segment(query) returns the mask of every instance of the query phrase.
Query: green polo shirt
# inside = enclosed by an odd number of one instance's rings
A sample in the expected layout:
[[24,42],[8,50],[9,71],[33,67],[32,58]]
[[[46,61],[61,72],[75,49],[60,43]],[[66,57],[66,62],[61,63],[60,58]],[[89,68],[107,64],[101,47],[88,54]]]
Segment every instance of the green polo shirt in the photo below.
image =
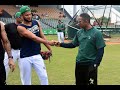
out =
[[76,57],[76,62],[82,63],[84,64],[89,63],[93,63],[96,57],[97,53],[97,51],[98,49],[106,46],[104,41],[102,33],[97,29],[93,27],[94,28],[92,28],[89,30],[80,29],[79,32],[78,30],[73,40],[72,41],[73,45],[78,46],[79,46],[78,53]]
[[64,28],[63,24],[58,24],[57,27],[57,31],[59,32],[63,32],[62,28],[63,29]]

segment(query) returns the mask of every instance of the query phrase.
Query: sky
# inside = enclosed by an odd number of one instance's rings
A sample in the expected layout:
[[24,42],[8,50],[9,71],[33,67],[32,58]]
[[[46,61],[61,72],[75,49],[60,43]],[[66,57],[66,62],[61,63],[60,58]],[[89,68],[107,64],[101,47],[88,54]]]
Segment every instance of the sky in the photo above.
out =
[[[73,18],[74,13],[73,15],[73,5],[64,5],[64,7]],[[81,10],[81,5],[80,5],[76,5],[76,10],[77,12],[80,8]],[[92,5],[82,5],[83,6],[94,6]],[[63,6],[62,5],[62,7],[63,7]]]
[[[74,16],[73,7],[75,5],[64,5],[64,7],[67,11],[72,17]],[[97,10],[91,12],[98,18],[103,15],[104,9],[101,9]],[[80,10],[79,13],[81,12],[81,5],[78,5],[76,5],[76,13],[79,9]],[[110,10],[106,10],[105,12],[105,16],[108,17],[109,15]],[[83,6],[88,7],[86,6],[90,7],[88,6],[94,6],[92,5],[82,5]],[[98,7],[102,6],[104,8],[105,8],[105,4],[104,7],[103,5],[99,5]],[[109,5],[107,5],[107,8],[111,6]],[[89,16],[94,16],[90,14],[92,13],[88,13],[91,15]],[[63,5],[62,6],[63,8]]]
[[[94,8],[97,10],[92,11],[92,13],[90,12],[89,11],[89,15],[93,17],[96,16],[94,17],[99,18],[103,16],[103,12],[104,14],[104,16],[108,18],[109,17],[110,9],[111,5],[107,5],[106,9],[105,10],[105,14],[104,11],[105,5],[99,5],[98,7],[102,7],[101,6],[104,8],[102,9],[98,8]],[[72,17],[74,16],[73,11],[73,5],[64,5],[64,7],[67,11]],[[112,23],[116,22],[116,20],[120,22],[120,17],[119,17],[116,16],[117,12],[116,14],[113,13],[110,14],[111,20]],[[76,5],[76,12],[80,9],[81,12],[81,5]],[[89,7],[90,6],[94,6],[92,5],[84,5],[85,7],[88,6]],[[112,8],[112,12],[114,11],[115,12]],[[92,15],[93,12],[94,16]],[[120,14],[118,14],[119,16],[120,16]],[[62,6],[63,8],[63,5]],[[82,4],[82,6],[83,6],[83,5]]]

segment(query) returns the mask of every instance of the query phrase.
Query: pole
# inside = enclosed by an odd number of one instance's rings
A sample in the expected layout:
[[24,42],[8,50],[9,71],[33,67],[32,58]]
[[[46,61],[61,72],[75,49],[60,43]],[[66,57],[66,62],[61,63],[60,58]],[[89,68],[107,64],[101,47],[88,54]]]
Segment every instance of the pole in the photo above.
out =
[[64,4],[63,6],[63,14],[64,12]]
[[77,5],[73,5],[73,17],[76,13],[77,9]]

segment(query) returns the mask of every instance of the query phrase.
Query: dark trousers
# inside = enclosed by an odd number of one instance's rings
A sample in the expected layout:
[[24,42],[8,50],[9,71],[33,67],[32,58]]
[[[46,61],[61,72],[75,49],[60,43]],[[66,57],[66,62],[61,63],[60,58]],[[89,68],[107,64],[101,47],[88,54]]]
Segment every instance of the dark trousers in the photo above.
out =
[[3,62],[4,58],[0,58],[0,85],[6,85],[6,74],[5,67]]
[[80,63],[76,63],[75,74],[76,81],[76,85],[97,85],[97,67],[95,68],[94,69],[93,65],[81,65]]

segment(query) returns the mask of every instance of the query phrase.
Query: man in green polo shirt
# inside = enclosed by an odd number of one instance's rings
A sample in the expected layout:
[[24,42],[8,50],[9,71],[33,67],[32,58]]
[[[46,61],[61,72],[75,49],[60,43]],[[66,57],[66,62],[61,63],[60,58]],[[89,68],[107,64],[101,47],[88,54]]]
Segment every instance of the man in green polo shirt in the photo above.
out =
[[58,41],[60,42],[64,42],[64,25],[63,25],[61,20],[58,20],[57,31]]
[[106,46],[101,32],[97,29],[92,26],[91,27],[90,21],[90,17],[87,13],[84,13],[80,14],[80,15],[78,19],[79,25],[81,29],[78,31],[77,32],[73,40],[71,41],[73,42],[67,43],[61,43],[56,41],[54,42],[56,46],[58,46],[66,48],[74,48],[78,46],[79,48],[78,53],[76,57],[76,64],[75,71],[76,85],[97,85],[97,72],[98,66],[99,66],[103,56],[104,52],[104,47]]

